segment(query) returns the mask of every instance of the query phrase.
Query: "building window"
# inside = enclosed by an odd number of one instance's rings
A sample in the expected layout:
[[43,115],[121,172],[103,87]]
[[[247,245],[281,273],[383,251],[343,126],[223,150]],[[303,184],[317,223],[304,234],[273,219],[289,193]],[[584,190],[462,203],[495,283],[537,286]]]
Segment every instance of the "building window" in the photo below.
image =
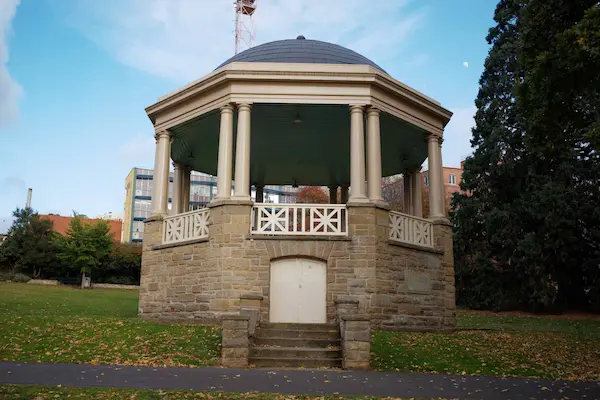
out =
[[429,184],[428,174],[424,174],[424,182],[425,186],[428,186]]
[[457,184],[456,183],[456,176],[452,174],[450,174],[449,177],[449,183],[453,185]]

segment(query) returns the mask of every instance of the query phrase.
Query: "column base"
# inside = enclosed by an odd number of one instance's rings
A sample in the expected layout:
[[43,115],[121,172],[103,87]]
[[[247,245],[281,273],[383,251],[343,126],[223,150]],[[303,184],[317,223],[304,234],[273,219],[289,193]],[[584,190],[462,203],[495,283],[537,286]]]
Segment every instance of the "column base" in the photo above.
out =
[[390,210],[390,208],[389,203],[382,199],[373,199],[369,201],[378,208],[386,210]]
[[152,213],[148,218],[143,221],[146,222],[157,221],[161,221],[166,217],[168,217],[168,214],[164,213]]
[[241,199],[235,198],[231,197],[233,198],[222,198],[220,199],[216,198],[209,202],[207,206],[209,208],[215,207],[223,205],[253,205],[253,203],[250,198],[246,199]]
[[242,195],[244,196],[238,195],[233,195],[235,196],[231,196],[231,200],[237,201],[238,202],[242,201],[247,201],[252,202],[251,196],[249,195]]
[[429,215],[428,219],[430,220],[437,221],[447,221],[449,224],[449,220],[446,215],[440,214],[435,215],[435,214],[433,215]]
[[365,196],[361,196],[363,197],[350,197],[347,202],[348,204],[353,203],[370,203],[370,200]]

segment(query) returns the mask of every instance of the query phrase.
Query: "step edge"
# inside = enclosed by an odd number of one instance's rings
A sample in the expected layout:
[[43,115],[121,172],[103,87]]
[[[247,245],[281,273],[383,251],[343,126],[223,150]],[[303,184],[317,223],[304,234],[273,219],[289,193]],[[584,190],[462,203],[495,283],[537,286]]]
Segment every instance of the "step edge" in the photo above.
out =
[[251,347],[251,350],[256,350],[260,349],[260,350],[283,351],[292,351],[313,352],[329,352],[327,353],[336,352],[342,352],[342,349],[315,348],[292,347],[275,347],[261,346],[259,347]]
[[267,340],[265,339],[274,340],[290,340],[294,341],[295,340],[299,341],[304,340],[311,340],[327,342],[339,342],[343,339],[332,339],[310,338],[291,338],[276,336],[254,336],[254,340],[255,339]]

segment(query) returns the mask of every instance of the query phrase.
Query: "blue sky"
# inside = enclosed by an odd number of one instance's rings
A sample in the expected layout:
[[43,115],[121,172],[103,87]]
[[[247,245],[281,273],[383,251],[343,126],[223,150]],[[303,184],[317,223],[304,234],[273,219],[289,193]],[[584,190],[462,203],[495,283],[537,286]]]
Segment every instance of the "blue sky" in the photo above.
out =
[[[154,153],[153,127],[143,111],[160,96],[206,74],[234,53],[233,0],[1,0],[0,13],[0,232],[6,229],[6,221],[15,207],[24,205],[28,186],[33,188],[32,207],[42,213],[70,214],[73,210],[92,216],[108,212],[122,213],[124,197],[124,179],[133,166],[152,168]],[[470,129],[479,79],[488,50],[485,37],[491,24],[496,0],[377,0],[369,2],[362,0],[261,0],[256,15],[257,44],[304,34],[307,38],[333,42],[350,48],[372,59],[396,78],[434,98],[455,113],[445,133],[443,158],[446,165],[457,165],[462,157],[470,152]]]

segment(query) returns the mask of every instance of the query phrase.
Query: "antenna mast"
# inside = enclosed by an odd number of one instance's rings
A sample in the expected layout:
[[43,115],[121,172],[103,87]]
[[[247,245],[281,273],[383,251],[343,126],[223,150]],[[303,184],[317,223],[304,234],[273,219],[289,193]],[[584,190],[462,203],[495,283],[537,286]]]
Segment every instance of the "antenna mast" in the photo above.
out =
[[255,33],[256,29],[253,17],[253,15],[257,7],[257,0],[235,0],[236,16],[235,23],[236,27],[235,36],[235,54],[253,46],[255,41]]

